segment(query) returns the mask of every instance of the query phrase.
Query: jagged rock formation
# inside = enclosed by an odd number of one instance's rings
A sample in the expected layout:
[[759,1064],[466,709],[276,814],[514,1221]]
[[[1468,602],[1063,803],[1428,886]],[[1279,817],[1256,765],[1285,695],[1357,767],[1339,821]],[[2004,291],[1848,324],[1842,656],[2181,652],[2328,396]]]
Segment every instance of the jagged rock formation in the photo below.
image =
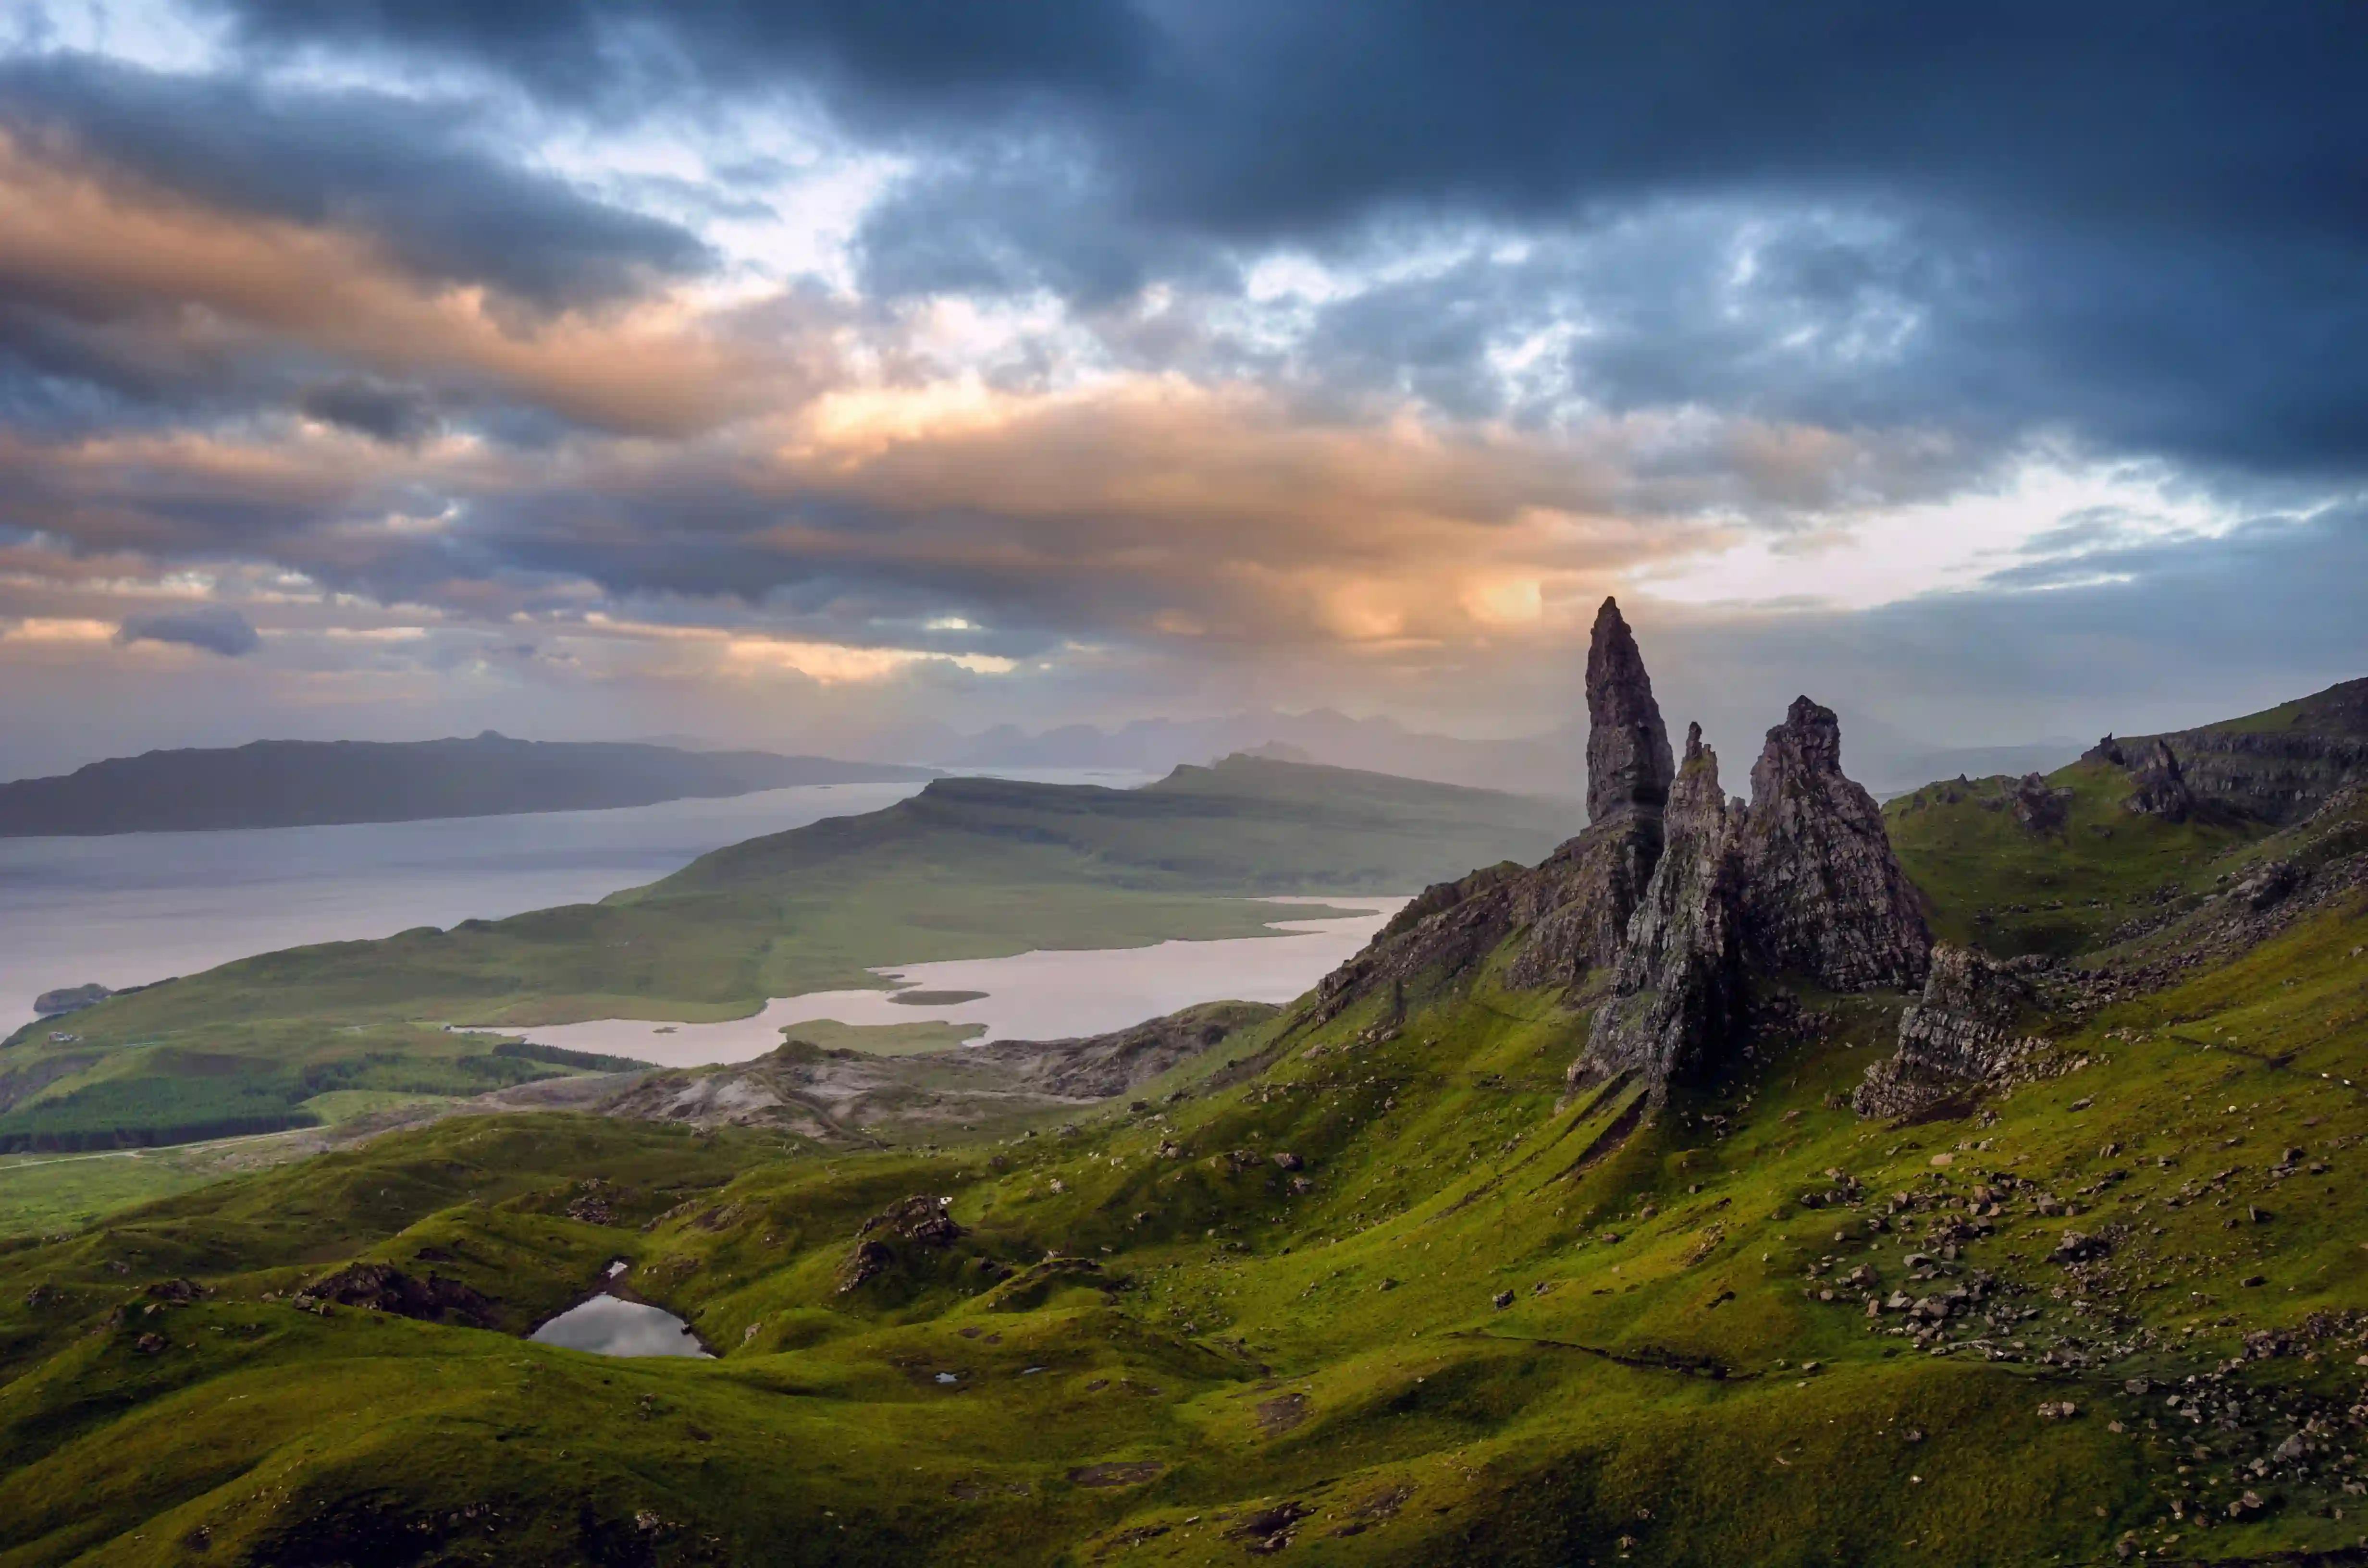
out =
[[1641,1074],[1658,1093],[1670,1083],[1691,1080],[1729,1042],[1739,1026],[1745,994],[1736,921],[1738,860],[1734,853],[1737,825],[1719,780],[1715,753],[1702,744],[1699,724],[1690,727],[1684,757],[1666,809],[1664,849],[1628,929],[1609,996],[1596,1012],[1587,1046],[1569,1072],[1574,1087],[1622,1074]]
[[2072,790],[2052,789],[2043,776],[2033,771],[2018,781],[2011,793],[2011,806],[2018,822],[2025,830],[2042,835],[2065,832],[2068,824]]
[[2132,812],[2154,815],[2174,823],[2185,821],[2194,809],[2195,801],[2175,754],[2167,741],[2156,739],[2141,752],[2139,759],[2130,767],[2135,788],[2123,804]]
[[1560,986],[1575,999],[1607,991],[1570,1076],[1574,1085],[1639,1073],[1656,1096],[1713,1065],[1745,1028],[1747,971],[1797,978],[1839,992],[1923,983],[1931,944],[1917,896],[1896,858],[1873,798],[1842,773],[1837,716],[1804,696],[1770,732],[1753,774],[1753,802],[1728,802],[1698,724],[1689,730],[1684,762],[1671,775],[1661,719],[1632,635],[1611,600],[1597,622],[1588,669],[1591,826],[1535,869],[1499,865],[1428,890],[1390,922],[1369,947],[1322,982],[1311,1022],[1324,1022],[1386,984],[1395,999],[1383,1030],[1395,1024],[1408,984],[1467,974],[1515,933],[1527,933],[1504,978],[1515,989]]
[[1915,892],[1891,848],[1879,809],[1867,791],[1842,774],[1837,715],[1804,696],[1791,705],[1785,722],[1768,732],[1765,748],[1752,770],[1753,800],[1739,836],[1741,927],[1753,961],[1766,971],[1794,974],[1838,992],[1921,984],[1932,945]]
[[1873,1065],[1853,1095],[1853,1108],[1862,1116],[1896,1118],[1913,1115],[1972,1085],[2005,1077],[2022,1053],[2014,1028],[2035,996],[2021,976],[1975,950],[1943,945],[1934,949],[1922,998],[1901,1014],[1896,1054]]
[[1657,813],[1667,801],[1674,775],[1670,744],[1638,647],[1613,597],[1605,598],[1592,629],[1586,683],[1590,726],[1588,746],[1589,823],[1600,823],[1623,811]]
[[1534,869],[1506,863],[1430,888],[1402,910],[1364,950],[1325,979],[1318,987],[1318,1019],[1329,1018],[1383,984],[1399,988],[1427,973],[1460,974],[1520,929],[1530,935],[1506,978],[1515,988],[1576,987],[1618,960],[1632,914],[1662,852],[1662,820],[1673,771],[1666,728],[1637,645],[1614,600],[1607,597],[1595,622],[1588,664],[1589,826]]

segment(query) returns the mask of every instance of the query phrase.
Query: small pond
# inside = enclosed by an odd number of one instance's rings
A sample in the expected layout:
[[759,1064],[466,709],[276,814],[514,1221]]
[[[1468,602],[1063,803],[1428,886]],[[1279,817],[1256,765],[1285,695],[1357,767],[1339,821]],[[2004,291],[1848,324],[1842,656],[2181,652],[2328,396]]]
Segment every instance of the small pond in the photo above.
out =
[[691,1327],[682,1320],[657,1307],[604,1293],[594,1296],[541,1324],[529,1337],[537,1342],[609,1356],[711,1358]]

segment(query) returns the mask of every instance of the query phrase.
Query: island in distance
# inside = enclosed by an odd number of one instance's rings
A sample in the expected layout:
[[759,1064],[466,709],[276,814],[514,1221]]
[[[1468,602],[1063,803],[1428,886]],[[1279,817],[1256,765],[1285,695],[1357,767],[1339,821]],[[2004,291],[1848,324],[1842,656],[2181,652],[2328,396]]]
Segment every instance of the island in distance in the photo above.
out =
[[697,752],[636,743],[561,743],[518,740],[489,731],[476,736],[409,743],[263,741],[234,748],[159,751],[93,763],[65,776],[0,782],[0,837],[83,835],[354,824],[640,806],[681,799],[727,797],[792,786],[925,780],[939,775],[934,768],[746,751]]

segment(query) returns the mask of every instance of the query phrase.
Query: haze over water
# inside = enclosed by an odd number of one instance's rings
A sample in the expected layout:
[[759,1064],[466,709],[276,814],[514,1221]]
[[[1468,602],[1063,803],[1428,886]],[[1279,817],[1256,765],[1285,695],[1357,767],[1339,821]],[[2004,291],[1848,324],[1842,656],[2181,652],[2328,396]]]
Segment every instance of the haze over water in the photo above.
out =
[[[441,926],[594,899],[661,878],[712,849],[830,817],[878,811],[918,791],[914,782],[814,786],[625,809],[262,830],[0,840],[0,1033],[31,1019],[34,996],[46,990],[96,981],[116,988],[198,972],[233,960],[307,943],[381,937],[424,925]],[[1137,785],[1144,775],[1027,774],[1054,781]]]

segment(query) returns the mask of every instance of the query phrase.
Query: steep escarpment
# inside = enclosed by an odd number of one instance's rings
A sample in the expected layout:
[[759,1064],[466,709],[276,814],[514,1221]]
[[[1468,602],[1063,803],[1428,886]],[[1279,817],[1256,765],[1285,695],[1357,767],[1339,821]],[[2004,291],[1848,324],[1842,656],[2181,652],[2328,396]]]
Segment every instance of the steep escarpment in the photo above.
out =
[[2368,777],[2368,678],[2341,683],[2318,693],[2244,719],[2154,736],[2118,739],[2108,734],[2087,756],[2127,768],[2136,787],[2130,808],[2180,821],[2199,802],[2282,826],[2306,819],[2347,782]]

